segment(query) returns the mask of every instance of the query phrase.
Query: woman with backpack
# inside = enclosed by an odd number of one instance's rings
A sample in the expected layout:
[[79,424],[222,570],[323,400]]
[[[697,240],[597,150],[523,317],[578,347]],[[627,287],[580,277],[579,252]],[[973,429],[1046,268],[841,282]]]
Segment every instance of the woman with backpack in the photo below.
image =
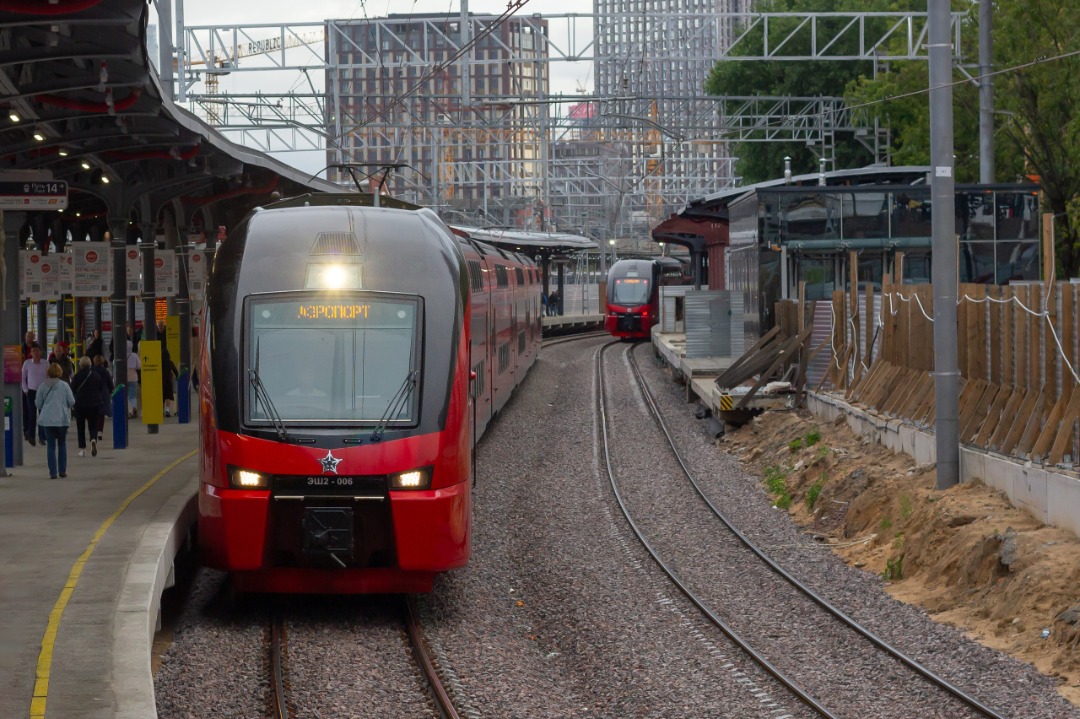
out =
[[84,355],[79,361],[79,369],[72,379],[71,384],[75,399],[74,410],[77,426],[77,432],[80,458],[85,455],[87,433],[90,437],[91,456],[97,456],[97,421],[100,413],[104,385],[99,373],[94,371],[90,358]]

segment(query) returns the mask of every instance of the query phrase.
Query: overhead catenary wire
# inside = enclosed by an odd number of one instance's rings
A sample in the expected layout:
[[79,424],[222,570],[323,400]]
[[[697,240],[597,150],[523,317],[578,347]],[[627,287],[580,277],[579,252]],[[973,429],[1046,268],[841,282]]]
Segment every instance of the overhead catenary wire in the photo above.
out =
[[885,103],[895,100],[927,94],[933,90],[942,87],[955,87],[1025,69],[1031,67],[1072,57],[1080,56],[1080,50],[1074,50],[1051,56],[1040,56],[1030,61],[998,70],[958,80],[933,88],[928,87],[902,93],[895,94],[853,105],[849,105],[839,109],[825,108],[818,114],[823,116],[840,112],[847,112]]

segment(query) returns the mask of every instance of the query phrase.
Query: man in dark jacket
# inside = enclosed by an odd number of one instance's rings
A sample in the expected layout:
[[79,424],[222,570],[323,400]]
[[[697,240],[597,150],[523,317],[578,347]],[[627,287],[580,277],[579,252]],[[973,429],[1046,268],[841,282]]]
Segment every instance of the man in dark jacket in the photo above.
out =
[[86,440],[88,431],[90,436],[91,456],[97,456],[97,420],[101,406],[103,386],[100,374],[93,370],[90,358],[83,355],[79,362],[79,370],[72,379],[71,384],[75,399],[73,410],[76,421],[80,457],[85,456]]

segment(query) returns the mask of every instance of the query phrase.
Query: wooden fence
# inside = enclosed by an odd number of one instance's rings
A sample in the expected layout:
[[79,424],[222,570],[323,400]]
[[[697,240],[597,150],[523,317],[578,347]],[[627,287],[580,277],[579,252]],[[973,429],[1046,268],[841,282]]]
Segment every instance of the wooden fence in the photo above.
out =
[[[1080,393],[1077,389],[1077,340],[1080,336],[1078,284],[1058,283],[1004,286],[964,284],[959,286],[957,314],[958,363],[961,374],[960,415],[960,440],[1005,454],[1053,465],[1075,463],[1080,453]],[[833,359],[828,380],[835,389],[843,390],[850,401],[872,407],[885,415],[905,418],[919,425],[932,425],[935,417],[934,384],[933,297],[931,285],[886,285],[878,292],[871,286],[856,296],[842,291],[834,293],[832,303],[832,338]]]

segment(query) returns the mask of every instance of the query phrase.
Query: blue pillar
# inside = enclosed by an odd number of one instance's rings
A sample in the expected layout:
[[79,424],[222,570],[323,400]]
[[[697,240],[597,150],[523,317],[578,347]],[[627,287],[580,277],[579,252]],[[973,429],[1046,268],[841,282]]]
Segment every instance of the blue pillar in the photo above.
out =
[[190,370],[182,366],[177,381],[177,414],[178,424],[186,424],[190,422]]
[[126,392],[126,384],[118,383],[112,395],[113,445],[113,449],[125,449],[127,445],[128,423],[128,412]]

